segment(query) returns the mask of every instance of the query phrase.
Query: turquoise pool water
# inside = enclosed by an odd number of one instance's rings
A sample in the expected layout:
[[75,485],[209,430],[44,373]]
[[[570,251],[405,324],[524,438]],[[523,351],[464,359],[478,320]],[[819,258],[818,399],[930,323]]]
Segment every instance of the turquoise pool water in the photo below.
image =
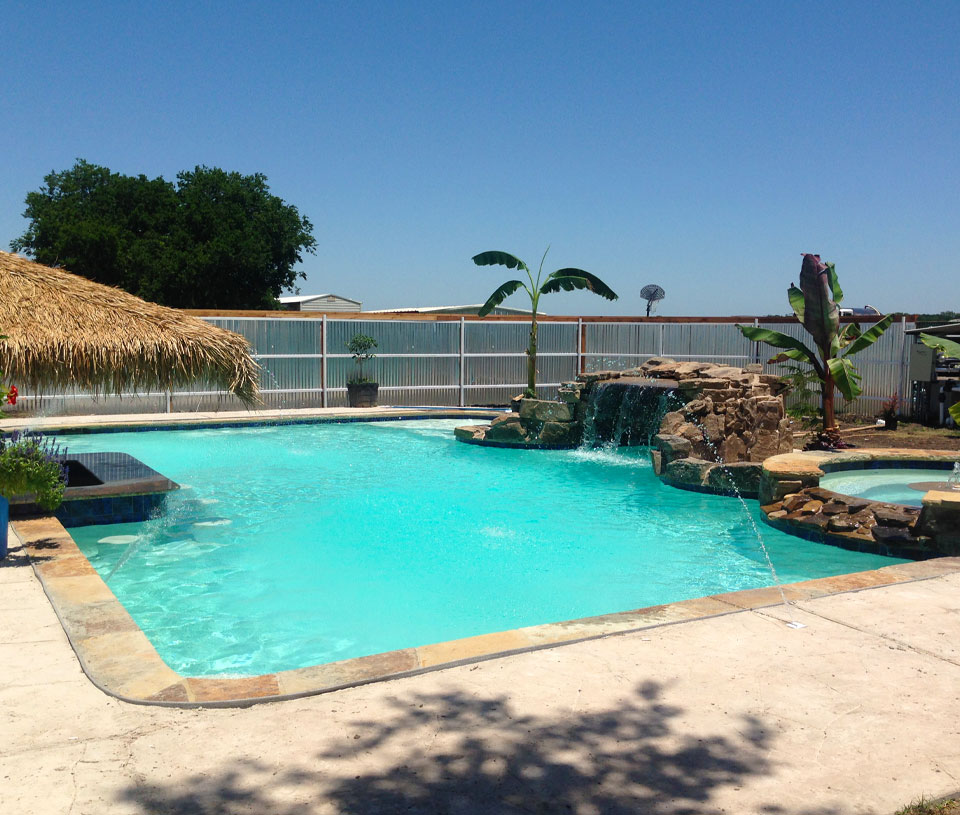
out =
[[826,489],[848,495],[858,496],[875,501],[889,502],[921,507],[923,494],[929,487],[918,489],[911,488],[909,484],[921,484],[933,482],[946,482],[951,475],[951,471],[942,469],[908,469],[887,468],[874,470],[856,470],[828,473],[820,480],[820,486]]
[[[170,666],[185,675],[254,675],[523,626],[624,610],[773,583],[752,524],[739,500],[666,488],[653,476],[645,451],[524,451],[484,448],[455,442],[451,431],[462,419],[66,436],[71,452],[118,451],[130,453],[185,487],[169,499],[166,516],[143,524],[74,528],[70,533]],[[895,561],[804,541],[762,525],[756,501],[750,509],[784,582],[875,568]]]

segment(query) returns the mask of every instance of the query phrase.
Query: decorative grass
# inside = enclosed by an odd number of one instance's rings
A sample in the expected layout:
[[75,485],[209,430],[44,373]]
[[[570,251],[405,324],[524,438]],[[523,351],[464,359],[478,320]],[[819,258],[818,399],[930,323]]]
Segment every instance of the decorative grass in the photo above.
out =
[[0,336],[0,368],[5,380],[34,390],[78,387],[100,394],[176,388],[200,381],[231,392],[248,405],[259,404],[259,367],[252,357],[245,338],[173,309],[153,304],[120,290],[0,250]]

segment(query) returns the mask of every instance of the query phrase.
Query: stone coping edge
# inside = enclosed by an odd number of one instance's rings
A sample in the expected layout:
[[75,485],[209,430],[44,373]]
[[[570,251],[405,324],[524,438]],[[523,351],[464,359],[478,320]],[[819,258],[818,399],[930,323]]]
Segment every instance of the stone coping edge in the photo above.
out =
[[[307,416],[244,416],[219,419],[199,418],[195,419],[181,418],[174,421],[155,421],[151,419],[133,420],[126,422],[97,423],[94,416],[90,422],[69,423],[65,416],[65,424],[37,427],[38,432],[53,435],[76,435],[108,433],[208,429],[220,429],[234,427],[260,427],[286,425],[394,421],[401,420],[494,418],[503,414],[504,410],[494,408],[482,409],[451,408],[441,410],[433,409],[404,408],[400,409],[379,409],[384,412],[368,415],[342,414]],[[0,434],[14,432],[16,428],[6,429],[0,428]]]
[[[776,586],[715,595],[633,610],[562,622],[537,625],[252,677],[184,677],[169,667],[80,550],[70,535],[56,519],[49,516],[15,521],[12,525],[87,677],[102,692],[129,703],[182,708],[246,707],[259,702],[288,700],[526,652],[778,605],[782,602],[781,589]],[[783,596],[790,602],[937,577],[960,571],[960,556],[893,565],[874,570],[783,585]]]
[[864,469],[872,469],[871,464],[904,464],[907,468],[914,463],[946,463],[960,461],[960,452],[956,451],[903,448],[865,448],[849,450],[825,451],[797,451],[775,455],[763,460],[763,472],[779,480],[789,480],[798,476],[821,476],[827,472],[843,470],[860,469],[859,464]]

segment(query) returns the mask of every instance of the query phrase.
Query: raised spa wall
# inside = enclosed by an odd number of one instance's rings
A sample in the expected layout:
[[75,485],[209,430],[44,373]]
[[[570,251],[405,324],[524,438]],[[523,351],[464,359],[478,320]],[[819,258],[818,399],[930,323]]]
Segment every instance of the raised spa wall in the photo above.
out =
[[518,398],[513,401],[514,412],[495,419],[491,424],[456,428],[457,439],[468,443],[506,447],[559,449],[576,447],[583,443],[651,444],[654,470],[664,482],[683,488],[727,494],[735,490],[748,497],[758,496],[762,461],[769,456],[793,450],[793,436],[785,416],[782,394],[787,388],[779,377],[763,374],[761,366],[732,367],[703,362],[681,362],[656,356],[634,370],[585,373],[559,387],[559,401]]
[[818,486],[824,473],[840,470],[898,468],[944,469],[944,481],[958,456],[957,452],[922,450],[872,449],[868,450],[822,452],[818,451],[798,452],[774,456],[764,462],[759,496],[761,507],[769,523],[795,535],[840,546],[846,549],[918,560],[945,555],[960,555],[960,490],[932,489],[924,494],[921,507],[874,501],[833,492]]

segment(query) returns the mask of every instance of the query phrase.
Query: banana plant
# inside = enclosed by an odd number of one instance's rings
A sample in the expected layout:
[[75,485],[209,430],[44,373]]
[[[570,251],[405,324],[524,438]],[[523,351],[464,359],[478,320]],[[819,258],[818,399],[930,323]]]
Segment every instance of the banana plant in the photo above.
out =
[[596,276],[578,268],[566,268],[555,271],[542,280],[543,266],[549,246],[541,259],[536,279],[525,262],[510,254],[500,251],[488,251],[475,255],[472,259],[477,266],[501,265],[509,269],[518,269],[526,272],[527,282],[520,280],[509,280],[495,290],[480,309],[478,315],[483,318],[507,297],[521,288],[525,290],[531,301],[531,324],[528,351],[528,383],[524,396],[536,398],[537,315],[540,296],[559,291],[588,290],[609,300],[618,300],[618,295]]
[[812,337],[815,350],[800,341],[780,332],[755,326],[737,325],[746,338],[784,350],[769,362],[782,362],[788,359],[808,363],[813,369],[820,381],[823,412],[823,437],[832,444],[839,441],[834,402],[836,388],[848,402],[862,393],[861,378],[850,357],[876,342],[893,321],[893,315],[886,316],[866,331],[861,331],[857,323],[847,323],[841,327],[839,307],[843,294],[836,275],[835,264],[822,262],[819,255],[804,254],[798,287],[792,284],[788,290],[788,298],[795,315]]
[[[921,333],[920,338],[923,343],[928,346],[947,356],[960,359],[960,343],[941,337],[925,333]],[[960,427],[960,402],[956,402],[950,407],[948,412],[953,419],[956,425]]]

